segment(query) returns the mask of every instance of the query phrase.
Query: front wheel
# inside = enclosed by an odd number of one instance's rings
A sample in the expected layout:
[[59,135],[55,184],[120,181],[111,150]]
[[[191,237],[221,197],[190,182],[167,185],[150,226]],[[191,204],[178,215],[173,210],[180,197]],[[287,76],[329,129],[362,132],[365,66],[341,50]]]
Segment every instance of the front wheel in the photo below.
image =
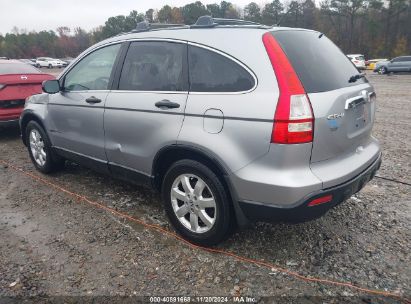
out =
[[34,121],[30,121],[26,128],[26,141],[30,157],[33,163],[38,170],[43,173],[50,173],[57,170],[62,168],[64,164],[64,160],[58,156],[53,153],[50,143],[46,134],[44,130],[38,123]]
[[228,194],[220,180],[214,172],[201,163],[191,160],[182,160],[173,164],[165,175],[162,188],[162,194],[166,212],[171,222],[177,231],[186,239],[193,243],[209,246],[219,243],[229,236],[233,223],[234,218]]

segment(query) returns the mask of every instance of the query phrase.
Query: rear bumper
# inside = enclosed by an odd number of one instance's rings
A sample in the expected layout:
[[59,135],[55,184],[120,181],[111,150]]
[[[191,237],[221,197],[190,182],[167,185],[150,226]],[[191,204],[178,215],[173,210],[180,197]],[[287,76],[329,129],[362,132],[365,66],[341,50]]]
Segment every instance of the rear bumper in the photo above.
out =
[[0,126],[15,126],[19,125],[19,119],[16,119],[12,120],[0,120]]
[[[316,191],[308,195],[295,205],[297,206],[290,208],[282,208],[263,203],[247,201],[240,201],[239,206],[244,214],[249,220],[254,221],[285,222],[301,222],[311,220],[320,217],[330,209],[341,203],[362,189],[375,175],[381,165],[381,153],[374,162],[358,175],[350,180],[336,186]],[[329,195],[333,196],[329,202],[313,206],[307,206],[314,200]]]
[[10,121],[14,121],[14,120],[18,121],[21,114],[23,110],[23,107],[17,107],[15,108],[0,108],[0,123],[3,122]]

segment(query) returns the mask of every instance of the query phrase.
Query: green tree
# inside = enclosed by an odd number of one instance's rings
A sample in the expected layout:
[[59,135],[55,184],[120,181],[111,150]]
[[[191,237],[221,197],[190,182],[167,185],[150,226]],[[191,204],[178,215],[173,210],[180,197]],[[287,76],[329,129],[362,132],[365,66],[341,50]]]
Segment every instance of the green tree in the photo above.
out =
[[150,9],[146,11],[145,16],[145,17],[148,22],[153,23],[154,21],[154,9]]
[[255,22],[261,22],[261,10],[257,3],[253,2],[250,3],[244,7],[244,19],[247,20]]
[[181,8],[181,10],[185,25],[186,24],[194,24],[200,16],[208,15],[209,13],[205,6],[199,1],[196,1],[196,2],[188,4]]
[[219,18],[223,18],[224,16],[223,12],[221,10],[220,6],[217,4],[208,4],[206,7],[206,8],[208,12],[212,17]]
[[409,55],[408,51],[410,50],[408,49],[407,48],[407,41],[405,37],[403,36],[397,40],[392,52],[393,56],[394,57],[406,55]]
[[280,20],[280,17],[282,13],[284,8],[282,4],[279,0],[275,0],[270,3],[267,3],[264,7],[262,11],[262,20],[263,24],[269,25],[273,25],[277,24]]
[[165,5],[158,11],[157,18],[160,23],[171,23],[172,15],[172,9],[169,5]]

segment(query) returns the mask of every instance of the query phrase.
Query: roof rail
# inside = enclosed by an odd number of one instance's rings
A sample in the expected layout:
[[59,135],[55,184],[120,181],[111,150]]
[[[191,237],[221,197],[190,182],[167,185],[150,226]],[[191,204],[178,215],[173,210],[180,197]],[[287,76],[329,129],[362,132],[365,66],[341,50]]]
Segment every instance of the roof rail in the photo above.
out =
[[[145,32],[149,31],[165,29],[173,29],[196,28],[212,28],[218,26],[236,27],[237,26],[247,26],[262,28],[270,28],[266,26],[255,22],[239,19],[214,18],[211,16],[200,16],[197,20],[195,24],[191,25],[191,26],[183,24],[174,24],[154,23],[150,23],[146,20],[138,23],[135,29],[130,32],[132,33]],[[128,33],[122,33],[118,35],[123,35]]]
[[167,28],[184,28],[189,26],[182,24],[174,24],[154,23],[150,23],[147,21],[143,21],[138,23],[135,29],[131,31],[132,33],[143,32],[153,30],[157,30]]
[[199,17],[195,24],[194,24],[189,27],[194,28],[210,28],[215,27],[221,25],[236,26],[236,25],[240,26],[243,25],[264,26],[262,24],[250,21],[239,19],[214,18],[211,16],[206,16],[208,15]]

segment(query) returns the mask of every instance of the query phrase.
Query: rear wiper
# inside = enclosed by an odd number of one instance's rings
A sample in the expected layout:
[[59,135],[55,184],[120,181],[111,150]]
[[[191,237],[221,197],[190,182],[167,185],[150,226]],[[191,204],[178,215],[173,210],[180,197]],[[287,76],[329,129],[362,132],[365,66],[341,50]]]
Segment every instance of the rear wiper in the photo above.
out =
[[361,73],[354,75],[349,78],[348,82],[351,83],[355,82],[359,79],[365,77],[365,74],[364,73]]

